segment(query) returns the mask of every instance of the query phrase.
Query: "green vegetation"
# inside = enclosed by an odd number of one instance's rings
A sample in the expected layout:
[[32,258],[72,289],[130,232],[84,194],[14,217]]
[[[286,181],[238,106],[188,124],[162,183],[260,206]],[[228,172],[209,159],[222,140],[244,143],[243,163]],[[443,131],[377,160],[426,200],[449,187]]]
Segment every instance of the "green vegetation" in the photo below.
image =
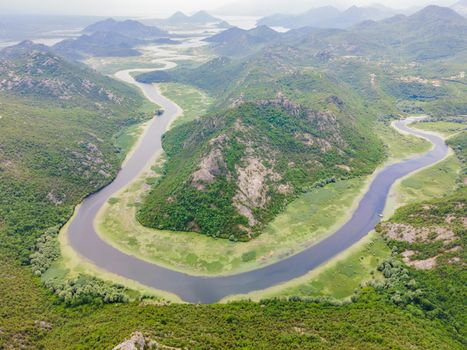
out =
[[191,86],[174,83],[164,83],[159,85],[162,94],[180,106],[184,113],[176,119],[171,125],[172,128],[181,124],[189,122],[206,115],[208,107],[212,104],[212,100],[206,93]]
[[[148,119],[154,107],[149,105],[138,92],[124,84],[104,77],[90,70],[63,60],[38,48],[31,50],[20,45],[9,51],[9,56],[0,60],[3,65],[9,67],[9,75],[3,75],[0,91],[0,136],[2,143],[0,150],[0,190],[2,194],[0,201],[0,248],[3,254],[11,254],[24,264],[30,264],[33,273],[38,276],[49,276],[48,271],[60,256],[59,244],[56,239],[60,226],[64,224],[72,214],[74,206],[88,194],[107,184],[116,173],[127,149],[121,143],[115,147],[113,140],[118,131]],[[100,291],[106,288],[103,282],[93,281],[93,285],[99,285]],[[60,284],[67,285],[66,274],[62,272]],[[89,280],[87,276],[82,276],[79,281]]]
[[299,193],[334,182],[339,178],[369,174],[382,157],[382,149],[375,139],[347,130],[340,136],[341,125],[333,114],[315,112],[284,100],[275,100],[243,105],[219,115],[195,121],[173,129],[164,136],[163,146],[168,158],[164,176],[150,192],[138,214],[138,220],[146,226],[177,231],[196,231],[211,236],[246,241],[258,235],[267,223],[285,209],[285,205]]
[[309,302],[265,301],[260,304],[245,302],[222,305],[180,305],[160,306],[141,302],[116,305],[89,305],[67,308],[56,304],[56,299],[39,286],[37,279],[32,278],[29,272],[4,256],[0,268],[0,316],[0,344],[7,348],[78,349],[112,348],[136,330],[166,346],[206,349],[219,348],[289,349],[316,348],[322,349],[360,347],[373,349],[402,348],[429,349],[461,349],[461,344],[452,339],[445,327],[438,322],[414,317],[398,308],[385,302],[371,290],[365,290],[357,303],[341,306]]
[[[232,273],[251,269],[274,262],[283,257],[299,251],[329,234],[347,219],[355,206],[365,186],[366,178],[358,178],[350,180],[340,181],[322,188],[318,188],[301,195],[295,200],[265,228],[264,233],[255,239],[248,242],[234,243],[227,240],[213,240],[212,238],[187,232],[179,232],[163,231],[144,227],[135,220],[136,208],[135,204],[144,192],[145,183],[142,178],[121,194],[117,202],[113,201],[111,205],[106,206],[100,216],[98,223],[99,234],[108,242],[121,250],[146,260],[178,270],[195,274],[209,274]],[[187,255],[186,247],[190,247],[190,251]]]
[[395,191],[398,197],[397,202],[401,205],[429,199],[441,197],[446,194],[455,190],[458,176],[460,171],[460,163],[455,155],[454,155],[441,162],[427,169],[421,171],[405,179],[396,187]]
[[297,298],[323,300],[331,301],[338,304],[350,300],[361,287],[368,283],[373,283],[382,279],[382,275],[376,271],[378,266],[390,256],[390,250],[384,241],[379,235],[372,233],[357,244],[326,263],[303,276],[280,285],[275,286],[268,289],[243,295],[227,297],[226,300],[243,300],[247,298],[253,300],[257,301],[268,298]]
[[[465,263],[465,254],[466,228],[465,223],[466,191],[464,186],[454,194],[450,196],[420,204],[409,205],[398,210],[390,222],[383,224],[379,229],[387,238],[388,244],[397,257],[401,254],[405,263],[411,267],[404,266],[399,260],[392,259],[382,265],[380,269],[387,279],[382,285],[377,284],[377,290],[382,289],[389,295],[391,301],[398,305],[402,305],[416,315],[423,315],[430,319],[440,319],[451,328],[453,337],[465,342],[465,298],[466,294],[465,283],[466,273],[463,267]],[[402,230],[395,231],[395,225],[404,225]]]

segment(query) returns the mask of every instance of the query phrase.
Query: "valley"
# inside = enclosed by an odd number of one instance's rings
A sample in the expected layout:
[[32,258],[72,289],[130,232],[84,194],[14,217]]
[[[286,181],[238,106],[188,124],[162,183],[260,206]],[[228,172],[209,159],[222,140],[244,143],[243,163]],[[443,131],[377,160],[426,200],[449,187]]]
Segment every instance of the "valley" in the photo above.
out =
[[[467,21],[462,1],[450,8],[432,5],[404,11],[377,5],[340,9],[325,7],[302,13],[269,15],[258,19],[255,26],[235,27],[225,21],[234,17],[178,11],[168,18],[0,16],[0,40],[8,47],[0,51],[0,319],[0,348],[10,349],[152,349],[329,349],[365,348],[462,349],[465,343],[465,212],[467,84],[465,70]],[[15,33],[12,19],[31,22]]]

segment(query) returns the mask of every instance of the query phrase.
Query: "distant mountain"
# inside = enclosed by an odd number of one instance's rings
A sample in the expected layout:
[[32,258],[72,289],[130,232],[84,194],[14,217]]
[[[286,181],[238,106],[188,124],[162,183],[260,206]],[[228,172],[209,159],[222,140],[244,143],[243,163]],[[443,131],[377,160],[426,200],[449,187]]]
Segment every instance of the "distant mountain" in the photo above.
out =
[[15,59],[24,55],[27,53],[40,52],[49,52],[51,51],[49,47],[45,45],[41,44],[37,44],[29,40],[25,40],[14,46],[7,47],[0,51],[0,59]]
[[53,49],[63,55],[72,59],[80,59],[86,56],[105,57],[119,57],[138,56],[140,54],[134,47],[145,42],[141,40],[127,37],[117,33],[113,32],[98,31],[90,35],[85,34],[76,39],[68,39],[60,42],[53,46]]
[[273,26],[280,26],[293,29],[308,26],[322,28],[348,28],[362,21],[371,20],[380,20],[394,15],[397,12],[381,5],[375,5],[368,7],[361,7],[353,6],[342,12],[335,8],[330,6],[322,7],[310,10],[300,15],[275,15],[261,19],[258,24]]
[[295,15],[290,15],[278,14],[262,18],[258,21],[258,25],[277,26],[288,28],[297,28],[310,26],[315,27],[324,27],[333,19],[338,17],[341,13],[338,9],[331,6],[327,6],[309,10],[303,14]]
[[143,23],[133,20],[117,21],[111,18],[101,21],[100,21],[91,25],[87,27],[83,30],[84,33],[111,32],[133,38],[143,39],[152,38],[163,37],[167,37],[169,34],[165,31],[156,27],[144,25]]
[[233,27],[204,40],[210,43],[217,52],[223,55],[236,56],[241,56],[249,54],[253,51],[258,49],[263,45],[268,43],[280,37],[281,34],[266,26],[259,26],[249,30],[245,30],[237,27]]
[[398,15],[378,22],[370,21],[363,22],[355,26],[348,31],[339,34],[332,38],[333,50],[341,54],[375,56],[386,56],[394,59],[398,57],[407,59],[422,60],[453,56],[467,49],[467,20],[452,9],[431,5],[410,16]]
[[180,11],[178,11],[168,18],[162,19],[145,20],[144,22],[164,27],[194,26],[199,26],[210,25],[214,24],[218,27],[226,28],[231,26],[222,19],[214,17],[205,11],[199,11],[191,16],[189,16]]
[[467,17],[467,0],[462,0],[451,6],[451,8],[460,14],[465,17]]
[[[40,97],[39,101],[48,100],[56,102],[65,101],[69,106],[80,105],[84,101],[88,101],[83,105],[89,108],[95,103],[101,103],[103,109],[106,103],[119,105],[125,102],[120,95],[121,84],[99,74],[83,65],[73,63],[58,55],[47,46],[35,44],[30,41],[24,41],[16,45],[0,50],[0,93],[7,93],[24,97],[33,96]],[[123,86],[125,93],[132,90]]]

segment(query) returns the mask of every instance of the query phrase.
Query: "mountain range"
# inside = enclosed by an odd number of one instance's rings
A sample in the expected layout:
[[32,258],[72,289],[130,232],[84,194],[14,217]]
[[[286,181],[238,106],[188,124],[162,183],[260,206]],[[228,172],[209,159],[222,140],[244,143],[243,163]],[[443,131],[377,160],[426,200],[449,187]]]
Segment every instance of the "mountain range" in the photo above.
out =
[[126,36],[131,38],[144,39],[167,37],[169,34],[165,31],[156,27],[152,26],[148,26],[138,21],[132,20],[117,21],[112,18],[108,18],[110,19],[103,20],[90,25],[83,29],[84,33],[111,32]]
[[266,17],[258,21],[258,25],[277,26],[288,28],[312,27],[325,28],[347,28],[366,20],[379,20],[390,17],[396,14],[395,10],[382,6],[359,7],[353,6],[343,11],[331,6],[326,6],[313,9],[298,15],[290,15],[278,14]]
[[[431,5],[409,16],[397,15],[378,21],[368,20],[360,22],[345,30],[341,29],[325,29],[306,27],[272,35],[272,29],[262,26],[250,31],[231,29],[206,39],[219,54],[229,56],[244,56],[256,51],[261,47],[268,46],[272,49],[283,50],[284,46],[300,52],[308,51],[310,54],[343,56],[348,55],[379,57],[386,57],[392,60],[400,58],[404,59],[423,60],[457,55],[464,50],[467,39],[467,20],[452,9]],[[259,42],[263,45],[253,45]]]
[[214,25],[221,28],[227,28],[231,26],[228,23],[221,19],[211,15],[205,11],[199,11],[194,14],[190,16],[180,11],[178,11],[169,17],[164,19],[157,19],[143,20],[144,23],[161,26],[162,27],[184,27],[197,26]]
[[75,39],[66,39],[54,45],[53,49],[65,56],[72,59],[82,59],[87,56],[102,57],[127,57],[140,55],[139,51],[134,48],[140,45],[152,43],[167,44],[176,44],[177,42],[169,38],[171,34],[154,26],[148,26],[133,20],[117,21],[109,17],[109,19],[97,22],[85,28],[82,32],[86,33]]

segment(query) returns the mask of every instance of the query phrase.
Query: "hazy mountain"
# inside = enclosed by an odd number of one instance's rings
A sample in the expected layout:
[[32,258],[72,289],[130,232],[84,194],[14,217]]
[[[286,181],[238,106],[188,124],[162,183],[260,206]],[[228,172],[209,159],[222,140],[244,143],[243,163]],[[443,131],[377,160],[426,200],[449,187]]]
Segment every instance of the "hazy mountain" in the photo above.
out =
[[457,12],[465,17],[467,17],[467,0],[462,0],[451,6],[451,8]]
[[82,31],[85,33],[108,32],[112,32],[129,37],[141,39],[160,37],[167,37],[168,33],[165,31],[156,27],[144,25],[143,23],[133,20],[117,21],[111,18],[95,23],[87,27]]
[[310,10],[302,14],[296,15],[275,15],[261,19],[258,24],[273,26],[280,26],[288,28],[298,28],[308,26],[322,28],[348,28],[362,21],[369,20],[380,20],[394,15],[396,11],[380,5],[375,5],[368,7],[361,7],[353,6],[342,12],[335,8],[330,6],[322,7]]
[[0,51],[0,59],[15,59],[20,57],[28,53],[39,52],[49,52],[51,51],[49,47],[45,45],[39,44],[33,43],[35,42],[29,40],[25,40],[14,46],[7,47]]
[[63,32],[67,32],[68,36],[72,32],[77,30],[77,28],[82,28],[102,19],[101,17],[83,16],[69,16],[47,15],[6,15],[0,13],[0,38],[10,40],[20,40],[51,37],[51,38],[63,36]]
[[366,26],[358,26],[346,37],[352,40],[360,40],[363,46],[368,45],[366,51],[371,51],[371,46],[375,47],[385,45],[386,52],[394,54],[398,52],[406,57],[418,60],[431,59],[452,56],[464,50],[467,46],[467,20],[456,12],[448,8],[436,6],[429,6],[408,17],[400,15],[379,22],[367,23]]
[[137,56],[141,54],[133,48],[145,41],[128,37],[115,32],[98,31],[90,35],[85,34],[76,39],[70,39],[62,41],[53,46],[54,50],[72,59],[79,59],[86,56],[109,57],[114,56],[118,57]]
[[325,27],[329,21],[339,16],[342,13],[336,8],[331,6],[327,6],[309,10],[302,14],[296,15],[292,15],[278,14],[262,18],[258,21],[258,25],[279,26],[287,28],[297,28],[309,26],[316,27]]
[[180,11],[178,11],[169,17],[164,19],[157,19],[145,20],[144,23],[152,24],[157,25],[162,27],[193,26],[202,26],[210,24],[215,24],[219,27],[229,27],[230,25],[222,19],[214,17],[205,11],[199,11],[191,16],[189,16]]
[[360,22],[368,20],[372,20],[376,21],[393,16],[397,12],[393,10],[382,6],[378,6],[362,7],[352,6],[346,10],[336,18],[330,21],[328,27],[339,28],[347,28],[352,26]]
[[212,47],[219,53],[223,55],[233,55],[231,56],[241,55],[240,56],[249,54],[253,51],[258,49],[263,45],[268,43],[280,37],[281,34],[266,26],[258,26],[258,27],[248,30],[235,27],[228,29],[220,33],[205,39],[205,41],[211,43]]

